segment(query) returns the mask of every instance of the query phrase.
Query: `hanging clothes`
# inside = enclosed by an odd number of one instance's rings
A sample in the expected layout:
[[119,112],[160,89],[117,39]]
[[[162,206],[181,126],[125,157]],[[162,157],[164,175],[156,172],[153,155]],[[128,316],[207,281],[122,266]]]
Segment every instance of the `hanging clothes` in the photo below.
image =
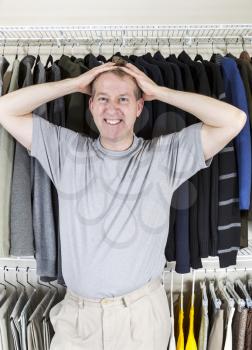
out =
[[247,319],[248,309],[245,308],[241,310],[237,309],[236,309],[233,317],[232,328],[232,346],[233,350],[237,350],[244,349],[245,339],[246,327]]
[[194,334],[194,305],[191,305],[190,309],[189,322],[189,331],[187,340],[185,350],[197,350],[197,346]]
[[[0,199],[1,197],[0,204],[0,257],[7,256],[9,255],[10,243],[10,230],[9,226],[10,214],[9,210],[10,200],[11,180],[13,157],[13,139],[11,135],[0,124]],[[4,56],[1,56],[0,61],[0,96],[4,95],[3,79],[6,72],[10,63],[6,59]],[[15,63],[13,63],[13,68],[15,67]]]
[[224,311],[225,310],[221,309],[220,310],[216,310],[213,316],[213,319],[208,340],[208,350],[214,350],[221,349],[223,348],[224,338]]
[[[166,228],[168,233],[164,251],[160,248],[160,260],[176,260],[176,272],[184,273],[189,272],[190,267],[198,268],[202,266],[201,258],[218,255],[222,268],[235,263],[241,239],[241,216],[244,222],[244,245],[246,245],[246,231],[245,227],[248,217],[242,214],[238,205],[239,189],[246,193],[251,192],[245,182],[241,181],[239,171],[236,167],[237,142],[231,142],[211,160],[210,164],[175,186],[168,212],[169,222]],[[7,176],[10,186],[11,209],[9,213],[10,221],[9,239],[11,255],[18,256],[28,255],[37,257],[38,273],[45,281],[56,279],[65,283],[61,269],[61,242],[59,222],[59,201],[53,181],[39,164],[39,160],[29,159],[17,144],[13,157],[13,178]],[[224,82],[228,73],[221,67],[223,57],[213,56],[208,62],[198,55],[193,59],[183,50],[177,57],[173,54],[165,58],[159,51],[152,55],[148,52],[140,56],[133,55],[122,56],[141,70],[159,85],[183,91],[199,93],[228,101],[230,95],[225,96],[227,88],[235,91],[235,79],[230,87]],[[36,112],[55,126],[67,128],[93,140],[98,139],[98,131],[88,108],[88,97],[76,92],[57,99]],[[148,140],[175,134],[198,122],[196,117],[160,101],[146,101],[142,116],[137,121],[135,126],[136,136]],[[53,62],[56,71],[57,66],[58,80],[78,76],[107,61],[111,61],[114,55],[108,59],[100,55],[96,57],[91,53],[82,58],[70,57],[63,54],[58,61]],[[46,74],[47,70],[34,56],[28,55],[18,64],[21,68],[16,75],[16,82],[21,87],[48,81],[57,81],[50,74]],[[235,68],[236,76],[239,81],[246,81],[249,87],[248,71],[244,64],[233,57],[225,57],[226,60],[231,60]],[[247,89],[236,105],[243,108],[242,101],[250,96]],[[41,191],[38,186],[42,178],[46,182],[45,191]],[[21,203],[27,203],[27,211],[21,213]],[[60,109],[64,119],[56,115]],[[42,209],[42,197],[47,205]],[[51,231],[46,233],[43,227],[49,227]],[[243,140],[242,144],[248,148],[248,143]],[[28,175],[34,171],[33,179]],[[46,235],[42,240],[42,230]],[[37,168],[33,169],[33,161]],[[120,51],[115,54],[121,56]],[[246,124],[246,137],[248,129]]]
[[[36,266],[38,275],[41,276],[55,277],[57,273],[56,268],[55,270],[57,256],[56,247],[56,243],[55,220],[53,211],[52,192],[51,180],[45,172],[40,163],[35,158],[31,158],[31,182],[32,204],[32,210],[34,243],[36,248],[35,259],[36,257]],[[35,62],[33,73],[33,80],[35,84],[41,84],[46,82],[46,75],[44,67],[38,56],[38,62]],[[33,111],[46,120],[48,119],[47,112],[47,105],[43,104]]]
[[[11,222],[11,247],[10,254],[16,256],[34,256],[34,242],[32,222],[31,182],[31,161],[26,149],[16,140],[15,147],[13,165],[10,214]],[[20,62],[19,68],[18,85],[20,87],[25,87],[33,84],[32,69],[35,59],[35,57],[31,55],[26,55]]]
[[9,320],[10,316],[10,314],[17,300],[17,293],[14,289],[8,296],[3,305],[1,305],[0,310],[0,348],[3,350],[10,350],[14,349],[14,342],[12,337],[11,336],[11,329]]
[[208,316],[208,301],[207,296],[206,287],[205,283],[202,283],[201,286],[202,297],[201,306],[201,318],[199,335],[198,344],[198,350],[207,350],[208,336],[209,319]]
[[235,308],[233,307],[227,309],[227,320],[225,332],[224,350],[232,350],[232,322],[235,310]]
[[[234,139],[236,146],[236,150],[238,166],[239,194],[239,208],[244,210],[249,209],[250,203],[251,181],[251,144],[250,127],[249,118],[247,118],[246,123],[244,127],[238,135]],[[240,75],[236,64],[232,58],[224,57],[221,61],[221,66],[223,70],[223,74],[226,94],[228,102],[239,108],[245,112],[248,117],[248,106],[243,82]]]
[[184,332],[183,327],[184,313],[183,309],[181,309],[179,310],[178,327],[178,333],[179,331],[178,339],[177,343],[176,350],[184,350]]
[[173,271],[171,271],[171,277],[170,294],[170,320],[171,326],[169,343],[168,350],[176,350],[175,329],[174,331],[174,313],[173,296]]

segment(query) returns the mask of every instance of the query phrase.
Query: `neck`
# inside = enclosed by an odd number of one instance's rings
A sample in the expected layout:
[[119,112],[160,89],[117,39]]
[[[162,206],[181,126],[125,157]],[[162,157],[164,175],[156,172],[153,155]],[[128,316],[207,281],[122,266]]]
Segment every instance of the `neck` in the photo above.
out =
[[103,147],[110,150],[117,151],[123,151],[127,149],[132,145],[134,138],[134,134],[131,134],[131,135],[124,139],[116,140],[112,140],[104,137],[100,135],[100,142]]

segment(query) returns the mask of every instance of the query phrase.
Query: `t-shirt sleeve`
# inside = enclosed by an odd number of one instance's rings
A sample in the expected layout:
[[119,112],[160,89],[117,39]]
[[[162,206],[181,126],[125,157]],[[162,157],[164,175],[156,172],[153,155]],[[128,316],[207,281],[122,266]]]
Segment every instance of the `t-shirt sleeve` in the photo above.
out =
[[173,191],[174,191],[183,183],[201,169],[208,168],[211,164],[213,157],[206,160],[205,161],[201,136],[201,128],[204,122],[198,122],[182,129],[182,130],[171,134],[158,136],[158,147],[160,168],[168,177],[169,183]]
[[31,156],[36,158],[40,163],[43,168],[54,184],[56,189],[60,181],[62,171],[69,152],[71,152],[76,145],[77,138],[79,134],[69,129],[59,126],[55,125],[34,113],[32,115],[32,139],[31,150],[27,152]]

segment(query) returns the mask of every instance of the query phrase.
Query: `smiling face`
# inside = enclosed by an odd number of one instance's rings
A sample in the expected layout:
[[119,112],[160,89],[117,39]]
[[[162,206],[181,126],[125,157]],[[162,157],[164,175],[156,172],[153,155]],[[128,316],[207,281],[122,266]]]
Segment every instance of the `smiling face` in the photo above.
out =
[[137,89],[136,82],[127,74],[123,74],[119,75],[111,72],[101,73],[95,80],[92,85],[92,95],[89,100],[89,107],[97,127],[100,133],[102,143],[109,148],[113,148],[118,149],[130,147],[133,137],[133,131],[135,120],[140,115],[143,108],[144,102],[143,98],[136,99]]

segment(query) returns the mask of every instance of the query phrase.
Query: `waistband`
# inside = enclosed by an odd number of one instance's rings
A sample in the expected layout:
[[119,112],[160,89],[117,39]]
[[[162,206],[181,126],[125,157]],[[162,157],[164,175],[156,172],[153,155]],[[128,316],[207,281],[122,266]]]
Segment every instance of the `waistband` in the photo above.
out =
[[131,292],[119,296],[111,297],[106,297],[98,299],[93,298],[89,298],[83,297],[75,293],[67,288],[66,292],[65,299],[69,299],[73,300],[78,303],[80,307],[84,307],[86,305],[100,307],[106,305],[116,306],[117,305],[122,305],[127,306],[150,293],[158,288],[163,287],[162,280],[160,276],[149,281],[141,287]]

